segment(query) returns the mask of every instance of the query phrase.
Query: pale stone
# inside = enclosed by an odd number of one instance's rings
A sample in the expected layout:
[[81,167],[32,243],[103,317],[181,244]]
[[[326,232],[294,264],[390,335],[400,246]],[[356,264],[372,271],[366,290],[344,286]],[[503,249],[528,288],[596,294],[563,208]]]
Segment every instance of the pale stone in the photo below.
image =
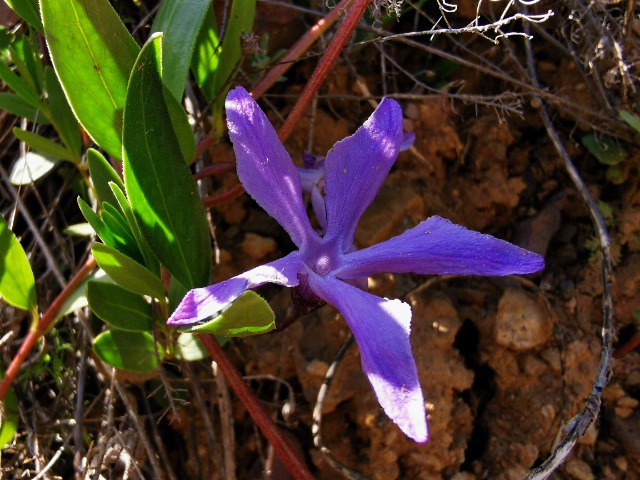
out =
[[552,321],[544,307],[521,289],[507,289],[500,300],[495,322],[495,339],[497,343],[512,350],[521,351],[533,349],[546,343],[550,338],[552,331]]

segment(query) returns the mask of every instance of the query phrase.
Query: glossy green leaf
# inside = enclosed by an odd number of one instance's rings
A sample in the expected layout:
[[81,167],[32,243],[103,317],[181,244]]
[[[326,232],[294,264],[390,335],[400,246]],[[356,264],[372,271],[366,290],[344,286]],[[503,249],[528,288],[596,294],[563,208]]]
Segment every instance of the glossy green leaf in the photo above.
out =
[[44,156],[56,158],[61,160],[65,160],[76,164],[80,162],[80,157],[64,146],[60,144],[34,133],[14,127],[13,132],[14,136],[25,143],[31,148]]
[[255,0],[233,0],[229,14],[227,23],[224,27],[224,37],[221,41],[213,12],[208,11],[200,31],[197,42],[196,50],[192,64],[192,69],[197,82],[208,100],[210,101],[219,96],[224,97],[222,90],[226,84],[241,58],[242,51],[241,36],[252,31],[255,14]]
[[136,240],[133,235],[129,226],[120,211],[107,202],[102,203],[103,210],[99,213],[102,220],[113,236],[117,241],[119,245],[112,245],[122,253],[128,256],[139,263],[143,263],[143,259]]
[[36,0],[5,0],[8,5],[24,20],[33,28],[35,28],[38,32],[42,33],[44,32],[40,17]]
[[63,229],[63,234],[68,235],[82,237],[89,237],[95,234],[94,230],[89,223],[83,223],[73,224],[68,226]]
[[61,139],[68,149],[79,159],[81,154],[82,144],[80,131],[78,123],[70,107],[54,71],[51,67],[47,67],[44,72],[45,84],[51,117],[52,122]]
[[209,354],[195,334],[187,333],[181,333],[178,338],[175,345],[175,358],[185,361],[198,361],[209,357]]
[[28,84],[37,93],[41,99],[45,97],[39,93],[43,91],[44,66],[41,59],[40,46],[38,42],[36,34],[31,33],[28,35],[20,35],[16,37],[9,49],[11,59],[22,80]]
[[184,155],[173,124],[168,102],[175,102],[174,98],[163,86],[161,78],[161,35],[155,34],[145,45],[137,61],[130,80],[124,117],[124,178],[128,198],[141,231],[154,254],[171,274],[187,287],[192,288],[209,284],[211,244],[205,213],[195,183],[185,161]]
[[92,252],[98,264],[116,284],[131,292],[152,297],[164,301],[164,287],[159,278],[155,276],[144,267],[132,259],[124,255],[113,248],[101,243],[95,243],[92,247]]
[[158,363],[154,347],[154,341],[152,336],[146,332],[129,332],[118,330],[101,332],[95,339],[93,347],[98,357],[111,366],[123,370],[139,373],[147,373],[157,369]]
[[49,173],[59,163],[56,159],[45,156],[35,152],[27,152],[25,155],[18,158],[13,167],[9,176],[11,183],[15,185],[27,185],[32,183]]
[[34,275],[24,250],[14,234],[10,229],[4,218],[0,214],[0,297],[7,303],[15,307],[37,314],[37,304]]
[[15,93],[3,92],[0,95],[0,110],[4,110],[14,115],[42,125],[46,125],[50,123],[46,116],[40,111],[38,107],[35,107],[27,102]]
[[212,333],[228,337],[240,336],[241,337],[266,333],[275,329],[275,315],[267,301],[251,290],[247,290],[216,318],[193,325],[179,329],[179,331],[189,333]]
[[160,271],[160,267],[158,261],[151,251],[146,241],[143,236],[137,223],[132,209],[122,189],[114,182],[110,182],[109,185],[117,201],[119,206],[123,213],[132,233],[134,236],[144,259],[144,266],[151,272],[156,275],[159,275]]
[[600,163],[611,166],[619,164],[628,157],[628,153],[620,144],[616,139],[607,136],[591,134],[589,134],[582,137],[582,143],[589,152],[597,158]]
[[210,8],[212,0],[164,0],[153,23],[152,32],[163,32],[163,57],[162,61],[163,79],[166,86],[177,100],[181,100],[184,90],[186,81],[198,34],[206,13]]
[[109,185],[110,182],[114,182],[120,189],[124,190],[124,184],[113,167],[104,157],[99,151],[89,148],[86,155],[90,177],[96,192],[99,203],[108,202],[115,206],[119,204]]
[[618,111],[620,116],[623,121],[624,121],[638,133],[640,133],[640,117],[632,113],[622,109]]
[[41,0],[41,10],[47,44],[56,73],[77,118],[92,138],[113,157],[121,159],[122,117],[125,103],[127,82],[139,48],[108,0]]
[[21,78],[8,66],[2,61],[0,61],[0,79],[6,83],[8,87],[26,102],[34,107],[42,109],[42,103],[40,102],[39,95],[36,89],[31,86]]
[[139,295],[130,292],[112,283],[91,281],[87,285],[87,296],[90,308],[101,319],[113,327],[124,331],[141,332],[151,332],[152,322],[152,315],[151,304]]
[[121,250],[122,245],[100,217],[82,198],[78,197],[77,201],[80,209],[83,215],[98,237],[107,245],[117,250]]
[[[19,420],[19,411],[17,397],[13,388],[9,388],[2,402],[2,411],[0,415],[0,450],[12,441],[16,434]],[[1,372],[0,378],[4,377],[4,372]]]

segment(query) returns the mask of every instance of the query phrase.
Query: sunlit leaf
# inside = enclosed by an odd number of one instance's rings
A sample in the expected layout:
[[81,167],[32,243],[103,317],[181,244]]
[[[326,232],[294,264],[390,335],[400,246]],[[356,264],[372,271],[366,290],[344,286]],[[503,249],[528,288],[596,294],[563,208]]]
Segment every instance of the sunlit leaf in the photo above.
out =
[[95,338],[93,347],[98,357],[111,366],[123,370],[139,373],[147,373],[156,369],[158,365],[154,345],[153,337],[148,332],[129,332],[117,330],[103,332]]
[[59,162],[56,159],[45,156],[35,152],[28,152],[23,156],[19,157],[13,166],[9,176],[11,183],[15,185],[25,185],[30,184],[49,173]]
[[152,32],[163,32],[163,57],[162,61],[163,79],[166,86],[176,99],[181,100],[184,91],[186,79],[193,54],[198,34],[206,13],[210,8],[212,0],[164,0],[153,23]]
[[186,327],[180,328],[179,331],[189,333],[212,333],[226,337],[258,335],[271,331],[275,329],[275,315],[267,301],[251,290],[247,290],[216,318]]
[[196,335],[189,333],[181,333],[178,338],[175,345],[175,358],[186,361],[198,361],[209,357],[208,353]]
[[143,266],[109,246],[99,243],[95,243],[92,247],[92,252],[98,264],[116,284],[131,292],[163,300],[164,298],[164,287],[161,281]]
[[37,304],[34,275],[24,250],[14,234],[10,229],[4,218],[0,214],[0,297],[7,303],[17,308],[29,311],[31,313],[37,312]]
[[152,314],[151,305],[139,295],[130,292],[112,283],[92,281],[87,284],[87,295],[90,308],[101,319],[113,327],[121,330],[142,332],[151,331],[152,321]]
[[110,182],[114,182],[120,189],[124,189],[124,184],[113,167],[109,163],[99,151],[89,148],[86,155],[91,180],[95,189],[99,203],[108,202],[115,206],[118,202],[109,185]]
[[92,138],[113,157],[121,158],[122,118],[125,102],[127,82],[139,48],[108,0],[41,0],[41,10],[46,40],[55,70],[75,115]]
[[77,236],[82,237],[89,237],[96,233],[89,223],[79,223],[77,224],[73,224],[68,226],[64,228],[63,233],[67,235]]
[[164,87],[161,78],[161,35],[156,34],[145,44],[133,70],[129,85],[124,120],[124,176],[127,195],[142,234],[160,263],[188,289],[209,284],[210,268],[211,242],[204,209],[194,181],[186,163],[184,152],[173,124],[176,118],[171,115],[168,103],[176,101]]
[[47,67],[44,72],[46,90],[52,122],[61,139],[69,150],[75,155],[76,163],[79,162],[82,147],[80,129],[77,121],[70,107],[54,71],[51,67]]

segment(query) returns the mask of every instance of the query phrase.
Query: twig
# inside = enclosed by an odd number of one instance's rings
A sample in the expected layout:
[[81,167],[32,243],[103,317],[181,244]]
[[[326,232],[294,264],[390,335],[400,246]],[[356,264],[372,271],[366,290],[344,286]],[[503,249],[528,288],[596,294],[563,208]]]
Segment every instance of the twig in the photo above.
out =
[[[563,160],[568,174],[581,195],[590,212],[599,241],[601,250],[603,293],[602,300],[603,315],[602,334],[602,350],[600,363],[592,391],[582,411],[572,419],[565,428],[566,434],[543,463],[530,471],[525,480],[545,480],[564,461],[580,437],[584,435],[590,424],[597,418],[601,405],[602,391],[608,383],[612,345],[612,319],[613,315],[612,294],[612,261],[610,249],[610,240],[605,222],[595,200],[589,192],[558,135],[549,117],[546,107],[541,98],[537,97],[541,101],[540,114],[547,133],[557,152]],[[536,90],[540,88],[535,67],[534,59],[530,41],[525,40],[525,48],[531,83]]]
[[48,331],[56,318],[57,314],[67,299],[79,286],[93,270],[96,265],[94,257],[89,258],[53,302],[39,321],[35,329],[29,331],[16,355],[13,358],[0,383],[0,401],[4,398],[12,383],[16,378],[21,366],[26,360],[38,339]]
[[236,448],[233,421],[233,413],[231,407],[231,402],[229,392],[224,377],[217,370],[217,365],[212,361],[212,369],[216,383],[221,426],[224,457],[225,480],[236,480],[236,471],[235,452]]
[[353,480],[366,480],[366,478],[345,466],[334,457],[329,449],[324,444],[322,438],[321,431],[322,411],[325,399],[332,381],[341,362],[349,349],[354,343],[354,336],[350,335],[349,339],[344,343],[327,371],[324,381],[319,390],[312,415],[313,420],[312,427],[312,432],[314,444],[324,456],[326,460],[332,467],[346,478]]
[[84,479],[84,475],[82,461],[85,453],[83,436],[84,400],[84,394],[86,378],[87,356],[87,332],[83,329],[80,335],[81,348],[80,358],[78,366],[76,392],[76,401],[74,414],[75,422],[73,439],[74,439],[74,461],[75,478],[78,480]]
[[228,383],[247,409],[257,425],[276,451],[287,469],[296,480],[314,480],[306,465],[297,455],[294,448],[290,443],[281,433],[265,409],[244,382],[214,337],[210,335],[200,335],[199,337],[211,357],[217,364]]
[[300,121],[310,103],[331,70],[338,58],[344,47],[370,2],[370,0],[354,0],[354,1],[345,18],[345,19],[336,32],[325,53],[322,57],[285,122],[279,130],[279,137],[282,142],[286,141]]

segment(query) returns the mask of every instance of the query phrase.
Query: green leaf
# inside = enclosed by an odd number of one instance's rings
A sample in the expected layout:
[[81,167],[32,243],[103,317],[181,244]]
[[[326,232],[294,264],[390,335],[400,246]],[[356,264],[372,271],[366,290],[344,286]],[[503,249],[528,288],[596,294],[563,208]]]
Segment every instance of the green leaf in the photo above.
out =
[[210,8],[212,0],[164,0],[153,23],[152,32],[163,32],[163,57],[162,61],[163,79],[166,86],[177,100],[181,100],[184,91],[186,79],[195,47],[197,36],[206,14]]
[[623,121],[624,121],[637,132],[640,133],[640,117],[632,113],[622,109],[618,111],[620,116]]
[[113,327],[125,331],[150,332],[152,325],[152,314],[151,305],[139,295],[130,292],[112,283],[91,281],[87,285],[87,295],[90,308],[101,319]]
[[123,192],[123,186],[122,190],[115,182],[110,182],[109,185],[118,203],[135,238],[144,259],[144,264],[149,271],[156,275],[159,275],[160,269],[159,262],[150,250],[149,246],[143,236],[137,223],[132,209]]
[[37,304],[34,275],[24,250],[14,234],[9,228],[4,218],[0,214],[0,298],[12,306],[25,310],[37,315]]
[[225,310],[221,311],[220,315],[213,319],[179,329],[180,332],[191,333],[211,333],[228,337],[240,336],[241,337],[266,333],[275,329],[275,315],[267,302],[252,290],[247,290]]
[[4,81],[10,89],[23,99],[26,102],[34,107],[42,109],[42,104],[40,101],[38,92],[9,68],[4,62],[0,60],[0,79]]
[[63,229],[63,233],[67,235],[83,237],[89,237],[95,234],[94,230],[89,223],[81,223],[70,225]]
[[69,150],[75,155],[79,162],[82,146],[81,135],[77,120],[73,114],[56,75],[54,71],[51,67],[47,67],[44,72],[45,84],[51,117],[52,122],[61,139]]
[[120,212],[109,203],[105,202],[102,205],[103,209],[100,215],[102,220],[113,236],[117,241],[119,245],[112,245],[121,252],[138,262],[143,263],[143,258],[141,252],[128,224]]
[[228,17],[228,22],[224,29],[225,33],[221,43],[213,12],[209,10],[201,28],[192,65],[196,81],[209,101],[218,96],[224,97],[222,90],[239,62],[242,53],[241,36],[252,31],[255,14],[255,0],[233,0]]
[[[13,388],[9,388],[2,402],[2,411],[0,415],[0,450],[12,441],[17,431],[19,419],[19,411],[17,397]],[[0,379],[4,377],[4,371],[1,371]]]
[[128,89],[124,120],[124,178],[128,198],[141,231],[154,254],[171,274],[189,289],[209,284],[211,244],[205,213],[194,181],[185,161],[185,157],[173,125],[168,102],[176,101],[163,86],[160,70],[161,62],[161,35],[155,34],[144,46],[133,70]]
[[137,373],[147,373],[156,369],[158,364],[154,347],[154,341],[152,336],[146,332],[127,332],[119,330],[101,332],[95,339],[93,347],[98,357],[108,364],[116,368]]
[[41,10],[46,40],[55,70],[75,115],[91,137],[114,158],[121,158],[122,118],[125,103],[127,82],[139,49],[134,40],[107,0],[41,0]]
[[19,157],[13,167],[9,176],[11,183],[15,185],[27,185],[32,183],[49,173],[59,162],[55,159],[33,152],[28,152],[23,156]]
[[28,120],[34,123],[38,123],[42,125],[46,125],[50,123],[46,116],[38,108],[27,102],[21,97],[14,93],[2,92],[0,95],[0,110],[5,110],[14,115]]
[[600,163],[611,166],[616,165],[624,161],[628,156],[628,152],[621,146],[617,140],[610,137],[592,134],[589,134],[582,137],[582,143],[592,155],[594,155]]
[[175,350],[175,357],[180,360],[192,362],[202,360],[210,356],[196,335],[188,333],[181,333],[176,341]]
[[33,28],[35,28],[38,32],[43,33],[44,31],[39,14],[36,0],[6,0],[6,2],[15,12]]
[[132,259],[124,255],[113,248],[101,243],[95,243],[92,247],[92,252],[98,264],[116,284],[131,292],[149,296],[164,301],[165,297],[164,292],[164,287],[159,278],[155,276],[144,267]]
[[95,189],[99,203],[107,202],[118,206],[118,202],[108,183],[113,182],[121,189],[124,190],[124,185],[117,173],[111,165],[99,151],[89,148],[86,156],[91,180]]
[[115,249],[120,250],[122,245],[116,237],[107,226],[100,216],[95,212],[93,210],[82,198],[78,197],[77,201],[82,214],[98,236],[105,244]]
[[34,150],[45,156],[68,161],[77,164],[81,161],[79,155],[75,154],[66,147],[34,133],[14,127],[13,130],[15,137],[22,141]]

